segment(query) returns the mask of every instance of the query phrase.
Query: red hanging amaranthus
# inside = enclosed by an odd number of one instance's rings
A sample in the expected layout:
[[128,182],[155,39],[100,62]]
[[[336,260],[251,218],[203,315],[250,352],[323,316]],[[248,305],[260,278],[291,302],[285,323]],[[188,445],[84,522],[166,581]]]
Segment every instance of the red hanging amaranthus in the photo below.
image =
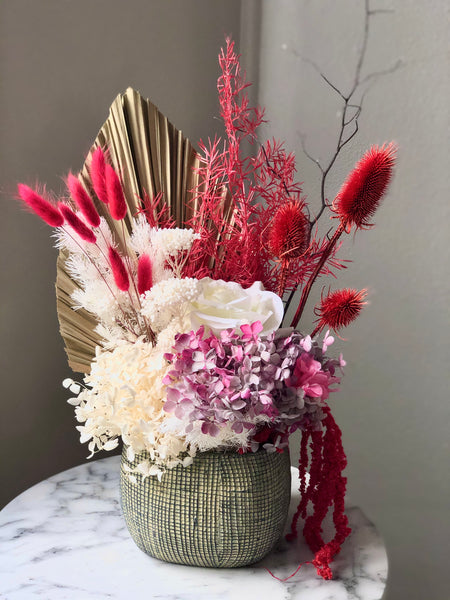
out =
[[[330,409],[327,405],[324,409],[323,431],[304,430],[302,434],[299,463],[300,501],[291,523],[291,531],[285,536],[289,542],[298,537],[298,522],[301,517],[304,521],[303,536],[314,555],[314,559],[300,564],[294,573],[282,580],[269,571],[272,576],[281,581],[285,581],[293,577],[304,564],[313,564],[320,576],[327,580],[332,579],[333,575],[330,564],[339,553],[342,545],[351,532],[344,509],[344,504],[347,479],[341,474],[348,463],[342,445],[342,434],[331,413]],[[322,524],[330,509],[332,509],[335,536],[327,542],[322,538]],[[308,447],[311,452],[311,460],[308,459]],[[311,504],[310,514],[308,515],[309,504]]]

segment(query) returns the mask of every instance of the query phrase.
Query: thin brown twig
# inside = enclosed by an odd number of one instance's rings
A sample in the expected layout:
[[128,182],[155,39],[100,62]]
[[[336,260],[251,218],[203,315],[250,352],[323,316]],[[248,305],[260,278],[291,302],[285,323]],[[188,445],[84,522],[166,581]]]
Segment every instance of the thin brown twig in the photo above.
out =
[[[388,69],[372,73],[362,79],[361,74],[366,55],[370,30],[370,17],[382,13],[394,12],[389,10],[371,10],[369,0],[365,0],[365,10],[363,40],[357,63],[353,82],[350,91],[346,94],[324,74],[314,62],[308,59],[304,59],[315,68],[327,85],[337,93],[344,102],[342,109],[342,114],[336,149],[328,163],[325,167],[307,151],[304,136],[300,136],[303,151],[307,157],[318,166],[321,171],[320,195],[321,201],[321,206],[316,216],[310,224],[315,225],[329,205],[326,196],[326,188],[327,178],[341,151],[357,134],[359,130],[359,120],[362,110],[362,104],[367,90],[363,93],[359,102],[354,102],[354,96],[361,85],[371,80],[375,80],[380,76],[394,72],[403,64],[399,59],[393,66]],[[353,124],[352,132],[347,132],[348,127]],[[354,110],[354,115],[348,114]]]

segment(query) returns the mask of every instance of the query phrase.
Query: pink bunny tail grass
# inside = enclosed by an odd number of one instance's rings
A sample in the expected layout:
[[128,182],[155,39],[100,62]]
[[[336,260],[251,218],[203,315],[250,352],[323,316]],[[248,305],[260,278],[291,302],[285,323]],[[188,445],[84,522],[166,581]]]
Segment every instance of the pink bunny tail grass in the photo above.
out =
[[126,267],[120,255],[114,248],[110,246],[108,252],[108,256],[112,271],[114,279],[117,286],[121,291],[128,291],[130,285]]
[[147,254],[144,254],[139,257],[138,264],[138,270],[137,274],[138,282],[138,292],[140,295],[151,289],[153,284],[152,273],[152,264],[150,258]]
[[105,176],[106,186],[109,202],[109,208],[112,218],[116,220],[122,220],[127,213],[127,205],[125,200],[121,183],[119,177],[111,165],[106,164],[105,169]]
[[38,216],[47,224],[53,227],[58,227],[62,226],[64,222],[64,218],[58,208],[45,199],[28,186],[24,184],[18,184],[18,193],[21,200]]
[[89,171],[93,187],[98,198],[104,203],[108,203],[108,197],[105,178],[105,172],[106,162],[105,155],[102,149],[99,147],[93,152]]
[[92,230],[65,204],[59,203],[59,208],[64,218],[67,223],[78,235],[81,239],[89,243],[96,243],[96,237]]
[[77,177],[70,173],[67,179],[67,186],[73,199],[88,223],[93,227],[99,227],[100,223],[100,217],[91,198]]
[[153,284],[153,275],[152,262],[148,254],[143,254],[139,257],[138,266],[138,290],[139,294],[143,294],[152,288]]

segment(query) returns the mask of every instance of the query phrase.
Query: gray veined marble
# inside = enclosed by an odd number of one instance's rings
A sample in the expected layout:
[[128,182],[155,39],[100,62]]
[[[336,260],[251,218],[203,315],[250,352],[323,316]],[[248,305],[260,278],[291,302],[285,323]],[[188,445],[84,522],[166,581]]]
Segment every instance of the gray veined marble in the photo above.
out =
[[[347,512],[353,532],[334,563],[335,580],[323,582],[311,565],[304,566],[293,578],[283,583],[271,577],[262,567],[267,567],[281,578],[291,574],[300,562],[311,559],[310,551],[301,540],[293,544],[283,541],[278,550],[256,565],[246,568],[217,570],[168,564],[149,557],[138,549],[130,537],[121,514],[119,499],[119,457],[110,457],[65,471],[34,486],[13,500],[0,514],[0,599],[5,600],[30,600],[37,597],[46,600],[79,600],[124,599],[241,600],[378,600],[383,596],[387,574],[387,559],[384,547],[374,526],[359,508],[349,505]],[[292,512],[298,501],[297,483],[298,471],[293,469],[293,485]]]

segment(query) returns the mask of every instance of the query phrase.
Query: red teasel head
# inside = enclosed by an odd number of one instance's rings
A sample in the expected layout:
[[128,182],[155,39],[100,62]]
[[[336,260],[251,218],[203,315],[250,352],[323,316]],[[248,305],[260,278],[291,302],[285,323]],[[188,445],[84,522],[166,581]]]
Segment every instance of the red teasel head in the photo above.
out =
[[364,305],[366,304],[367,290],[341,289],[328,294],[324,299],[322,296],[320,304],[316,307],[315,312],[319,317],[319,321],[314,334],[326,327],[336,331],[347,326],[358,317]]
[[268,235],[268,246],[272,255],[280,260],[287,261],[297,258],[303,254],[307,248],[309,243],[310,227],[309,221],[304,212],[304,203],[299,200],[291,200],[278,208],[274,216]]
[[358,228],[371,227],[370,220],[378,207],[382,198],[386,191],[392,177],[397,148],[394,142],[380,147],[374,145],[360,160],[346,179],[333,203],[333,210],[348,230],[354,225]]

